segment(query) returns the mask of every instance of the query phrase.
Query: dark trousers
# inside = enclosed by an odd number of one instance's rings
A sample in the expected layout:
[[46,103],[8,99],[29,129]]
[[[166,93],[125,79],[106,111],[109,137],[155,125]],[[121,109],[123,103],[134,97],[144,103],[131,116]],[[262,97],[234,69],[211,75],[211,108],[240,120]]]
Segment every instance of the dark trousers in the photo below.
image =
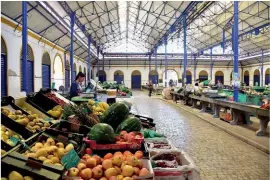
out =
[[151,97],[152,91],[153,89],[150,88],[149,91],[149,97]]

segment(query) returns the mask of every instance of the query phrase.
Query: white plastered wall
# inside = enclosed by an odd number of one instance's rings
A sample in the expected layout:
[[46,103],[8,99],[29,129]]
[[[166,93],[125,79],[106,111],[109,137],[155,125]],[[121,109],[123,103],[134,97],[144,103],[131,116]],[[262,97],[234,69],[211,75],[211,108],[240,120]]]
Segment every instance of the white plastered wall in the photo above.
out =
[[[20,53],[22,42],[21,31],[14,31],[14,28],[4,23],[1,23],[1,35],[6,43],[7,49],[7,61],[8,77],[7,81],[8,87],[8,95],[17,98],[23,97],[26,95],[25,92],[21,92],[20,69]],[[28,43],[31,47],[33,51],[34,55],[34,90],[35,92],[39,91],[42,86],[42,57],[43,53],[48,52],[50,56],[51,62],[51,83],[54,79],[54,70],[53,66],[54,62],[54,58],[58,55],[61,57],[64,67],[64,52],[54,49],[50,46],[41,42],[39,44],[38,40],[29,35],[28,36]],[[73,59],[77,62],[77,68],[79,63],[80,63],[82,67],[87,67],[86,63],[81,61],[76,58]],[[65,74],[63,70],[62,74],[63,74],[61,78],[64,86]],[[69,62],[69,55],[67,55],[67,59]]]

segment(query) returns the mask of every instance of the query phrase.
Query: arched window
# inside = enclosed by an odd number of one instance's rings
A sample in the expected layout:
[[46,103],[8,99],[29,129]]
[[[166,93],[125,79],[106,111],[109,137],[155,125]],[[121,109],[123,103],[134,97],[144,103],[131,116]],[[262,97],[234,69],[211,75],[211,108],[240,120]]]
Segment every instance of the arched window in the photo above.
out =
[[106,82],[106,72],[102,70],[99,70],[98,74],[97,72],[98,79],[102,84],[105,80]]
[[51,62],[50,57],[48,53],[49,52],[47,52],[43,54],[42,59],[42,88],[50,88],[51,78]]
[[79,65],[79,72],[82,72],[82,67],[83,66]]
[[265,85],[269,85],[270,83],[270,68],[268,68],[265,73]]
[[215,82],[217,85],[218,79],[223,85],[224,83],[224,73],[221,71],[217,71],[215,74]]
[[73,65],[73,73],[72,71],[74,79],[72,79],[72,81],[76,81],[75,80],[77,73],[77,67],[75,62]]
[[188,70],[186,70],[186,84],[192,84],[192,73]]
[[199,76],[199,80],[201,81],[208,80],[208,74],[205,70],[201,70],[203,71],[200,71]]
[[[27,92],[26,90],[27,94],[29,92],[34,92],[34,56],[33,51],[30,45],[27,45],[27,76],[28,81],[27,82]],[[24,82],[23,75],[23,64],[22,60],[23,62],[22,55],[22,49],[20,53],[21,65],[21,75],[20,73],[21,79],[21,91],[23,91],[23,80]]]
[[57,89],[58,90],[60,86],[63,86],[64,84],[64,75],[63,66],[63,62],[60,56],[61,55],[56,55],[54,61],[54,75],[55,89]]
[[114,72],[114,81],[118,82],[116,83],[118,84],[122,84],[122,83],[124,80],[124,73],[120,70],[118,70]]
[[65,88],[69,88],[70,86],[70,65],[68,60],[66,60],[65,67]]
[[254,80],[253,78],[254,82],[253,85],[256,86],[260,86],[260,72],[257,68],[254,72]]
[[141,72],[137,70],[134,70],[131,75],[131,88],[136,89],[140,89],[141,87]]
[[158,72],[155,70],[151,70],[149,73],[149,80],[151,80],[153,84],[158,84]]
[[1,97],[7,96],[8,94],[8,90],[7,86],[8,88],[7,81],[7,49],[6,44],[3,38],[1,36]]
[[85,86],[88,85],[86,84],[87,80],[86,68],[84,66],[84,71],[83,72],[85,75]]
[[248,85],[249,87],[249,71],[246,70],[244,73],[244,81],[247,87]]
[[[167,83],[168,87],[169,85],[170,80],[172,82],[174,86],[177,86],[178,82],[178,75],[176,71],[174,70],[167,70]],[[163,77],[163,86],[165,86],[165,79],[166,81],[165,76],[165,72],[164,70]]]

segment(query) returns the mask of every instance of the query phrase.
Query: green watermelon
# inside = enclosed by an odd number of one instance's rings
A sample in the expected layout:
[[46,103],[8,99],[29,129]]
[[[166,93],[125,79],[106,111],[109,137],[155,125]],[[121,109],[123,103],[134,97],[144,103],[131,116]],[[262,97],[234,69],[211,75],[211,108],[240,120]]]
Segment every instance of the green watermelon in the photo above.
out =
[[123,103],[115,103],[109,107],[103,114],[100,119],[102,123],[106,123],[112,126],[115,131],[116,129],[122,122],[123,121],[128,117],[129,113],[129,108]]
[[99,123],[95,125],[91,128],[90,135],[90,139],[93,140],[97,141],[99,143],[115,143],[115,134],[113,129],[110,125],[103,123]]
[[124,130],[128,132],[137,131],[138,133],[141,129],[142,125],[141,121],[137,118],[135,117],[131,117],[126,119],[118,126],[117,130],[116,128],[116,133],[119,133]]

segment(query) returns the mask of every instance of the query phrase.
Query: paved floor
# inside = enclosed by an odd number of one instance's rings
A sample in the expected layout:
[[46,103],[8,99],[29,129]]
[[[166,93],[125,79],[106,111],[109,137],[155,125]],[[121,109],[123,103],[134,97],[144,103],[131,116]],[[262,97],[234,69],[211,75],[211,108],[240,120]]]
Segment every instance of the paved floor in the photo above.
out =
[[163,133],[173,142],[175,146],[187,152],[193,159],[195,163],[200,169],[202,180],[269,180],[269,156],[266,154],[243,142],[212,125],[187,112],[165,102],[161,100],[147,97],[145,92],[136,92],[135,90],[134,95],[133,103],[138,114],[145,115],[154,118],[158,131]]

